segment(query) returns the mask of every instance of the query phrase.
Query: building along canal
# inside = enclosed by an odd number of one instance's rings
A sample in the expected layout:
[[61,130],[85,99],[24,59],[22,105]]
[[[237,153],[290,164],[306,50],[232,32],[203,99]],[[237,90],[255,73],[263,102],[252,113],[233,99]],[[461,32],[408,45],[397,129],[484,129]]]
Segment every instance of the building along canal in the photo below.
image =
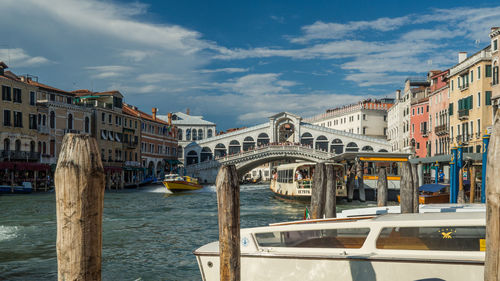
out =
[[[178,194],[166,194],[164,187],[150,186],[136,190],[127,190],[115,192],[106,192],[104,199],[102,268],[102,280],[201,280],[193,250],[205,244],[218,239],[217,208],[215,186],[206,186],[200,191]],[[0,220],[0,280],[57,280],[56,235],[56,207],[54,193],[35,193],[26,195],[12,195],[0,196],[0,205],[2,209]],[[241,190],[241,227],[263,226],[275,222],[302,219],[305,205],[301,203],[280,200],[273,197],[268,185],[242,185]],[[346,205],[338,204],[338,211],[347,208],[361,207],[359,203]]]

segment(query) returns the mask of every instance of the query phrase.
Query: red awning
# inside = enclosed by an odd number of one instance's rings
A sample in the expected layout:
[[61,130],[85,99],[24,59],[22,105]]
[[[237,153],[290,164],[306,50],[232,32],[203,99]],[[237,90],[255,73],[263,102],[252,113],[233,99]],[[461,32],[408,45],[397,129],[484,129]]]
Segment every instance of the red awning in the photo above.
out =
[[0,169],[13,169],[14,167],[14,163],[12,162],[0,162]]
[[49,170],[50,166],[46,164],[37,163],[23,162],[0,162],[0,169],[14,169],[19,170],[38,171],[42,171]]

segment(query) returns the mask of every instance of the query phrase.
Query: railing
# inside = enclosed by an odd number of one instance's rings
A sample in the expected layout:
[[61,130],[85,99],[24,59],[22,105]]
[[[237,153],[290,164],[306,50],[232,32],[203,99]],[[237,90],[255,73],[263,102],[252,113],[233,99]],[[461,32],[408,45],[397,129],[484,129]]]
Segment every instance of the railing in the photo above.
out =
[[40,154],[39,152],[19,151],[10,151],[5,150],[1,151],[1,157],[3,158],[7,158],[11,160],[36,160],[40,159]]
[[459,111],[458,109],[459,119],[468,119],[469,113],[469,109],[460,109]]
[[444,125],[440,125],[435,127],[435,131],[436,135],[445,135],[449,133],[448,126],[447,124],[442,124]]
[[466,144],[467,143],[472,139],[472,135],[457,135],[456,138],[456,142],[458,143],[462,143]]

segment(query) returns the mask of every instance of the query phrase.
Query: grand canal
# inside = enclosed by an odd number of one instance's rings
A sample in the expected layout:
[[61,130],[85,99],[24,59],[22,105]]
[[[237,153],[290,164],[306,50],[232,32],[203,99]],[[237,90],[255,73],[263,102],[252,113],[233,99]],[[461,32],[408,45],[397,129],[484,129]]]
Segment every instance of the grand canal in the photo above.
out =
[[[217,211],[215,186],[207,186],[196,192],[180,194],[166,194],[161,186],[150,186],[137,190],[129,190],[114,192],[106,192],[104,204],[102,276],[104,280],[201,280],[196,261],[192,251],[199,246],[218,239]],[[54,193],[0,196],[1,215],[0,220],[0,280],[57,280],[56,239],[56,214]],[[242,185],[241,190],[241,227],[262,226],[273,222],[302,219],[305,204],[284,201],[274,198],[267,185]],[[338,207],[345,208],[358,207],[356,203]]]

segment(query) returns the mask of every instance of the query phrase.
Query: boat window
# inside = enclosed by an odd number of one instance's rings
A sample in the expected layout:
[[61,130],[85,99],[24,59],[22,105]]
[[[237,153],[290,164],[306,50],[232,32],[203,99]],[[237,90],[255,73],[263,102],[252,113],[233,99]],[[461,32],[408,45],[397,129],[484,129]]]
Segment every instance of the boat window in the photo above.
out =
[[484,251],[485,244],[485,226],[458,226],[456,227],[444,226],[442,227],[401,227],[383,228],[377,240],[376,245],[377,249],[393,249],[416,250],[430,250],[453,251]]
[[283,183],[292,183],[293,181],[293,170],[279,170],[278,173],[278,180],[276,181]]
[[347,229],[331,229],[315,230],[271,232],[263,233],[256,233],[255,237],[259,246],[264,247],[286,247],[309,248],[350,248],[352,249],[361,248],[366,239],[370,230],[369,228],[349,228]]

